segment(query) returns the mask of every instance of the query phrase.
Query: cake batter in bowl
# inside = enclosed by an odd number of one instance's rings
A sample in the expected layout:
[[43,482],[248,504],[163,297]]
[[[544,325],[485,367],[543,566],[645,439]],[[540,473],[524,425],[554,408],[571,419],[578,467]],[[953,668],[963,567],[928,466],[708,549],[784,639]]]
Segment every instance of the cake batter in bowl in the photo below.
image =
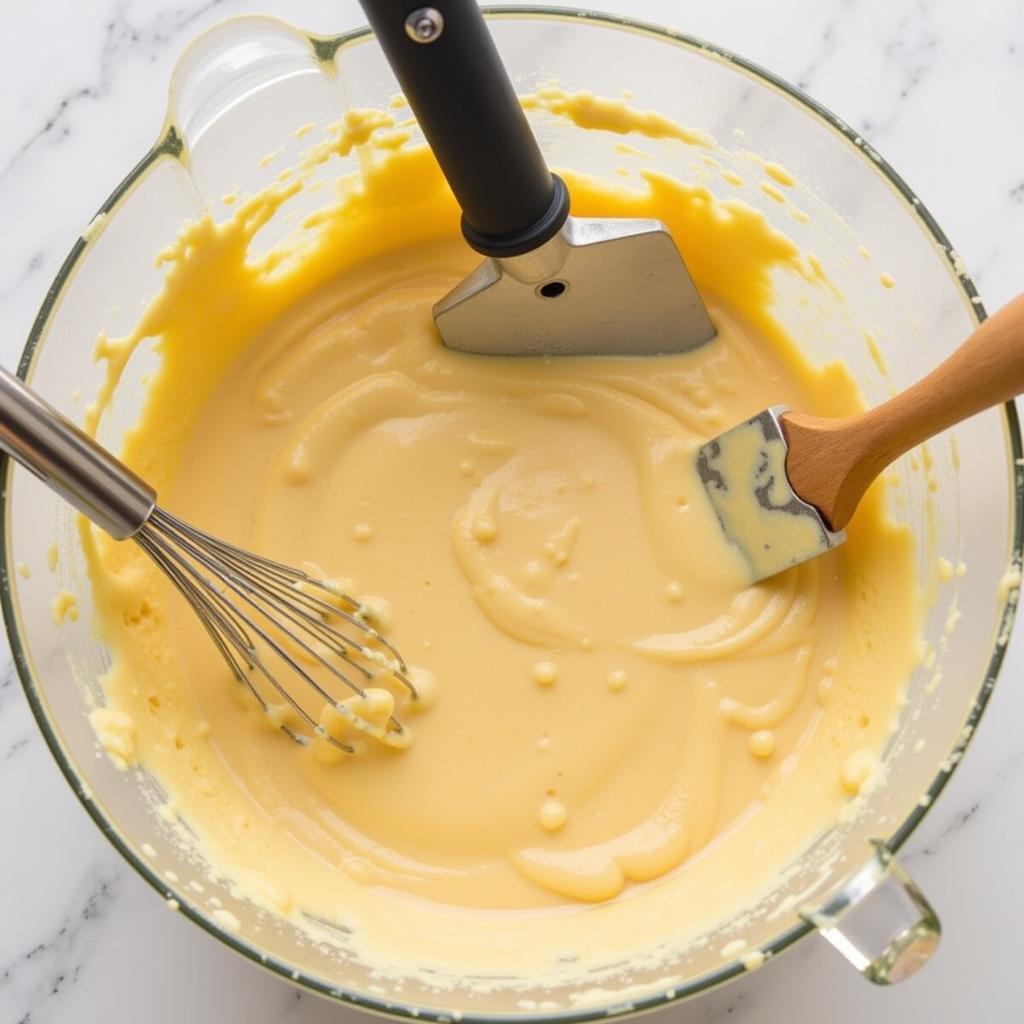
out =
[[[7,490],[7,561],[30,566],[5,596],[14,649],[43,728],[85,805],[170,904],[251,957],[321,992],[392,1013],[587,1017],[654,1006],[756,968],[816,926],[835,936],[849,900],[885,900],[902,879],[889,861],[955,766],[994,678],[1015,600],[1019,504],[1012,466],[1020,445],[1011,409],[979,417],[897,466],[831,573],[825,561],[734,605],[725,546],[673,566],[673,516],[699,515],[684,487],[686,438],[663,426],[666,417],[705,438],[779,397],[837,414],[856,399],[850,380],[871,401],[917,377],[966,336],[978,308],[970,283],[919,205],[859,140],[767,76],[686,39],[594,17],[506,14],[492,25],[551,165],[570,170],[575,212],[664,217],[718,317],[716,350],[662,362],[649,374],[610,363],[492,368],[437,349],[424,314],[472,257],[444,237],[454,212],[403,114],[378,52],[362,35],[315,42],[276,22],[250,18],[209,32],[182,58],[166,136],[88,229],[25,353],[34,383],[206,526],[217,517],[268,553],[295,562],[324,537],[343,538],[337,564],[319,566],[395,599],[365,605],[413,644],[409,660],[435,670],[437,705],[407,717],[415,738],[409,751],[334,765],[295,749],[216,684],[183,691],[150,639],[159,604],[131,561],[86,533],[20,473]],[[585,831],[595,778],[641,804],[676,741],[696,763],[648,797],[675,796],[671,810],[629,808],[664,831],[594,858],[601,830]],[[845,937],[877,978],[898,977],[932,948],[936,922],[913,898],[902,935]],[[839,641],[806,643],[807,610],[835,600],[866,611]],[[762,628],[778,677],[757,678],[728,662]],[[421,528],[443,533],[438,565],[400,553]],[[660,587],[615,605],[614,577],[641,570]],[[220,800],[223,765],[255,800],[256,814]],[[848,744],[816,788],[813,745]],[[479,689],[444,689],[459,658],[482,675]],[[185,800],[173,765],[184,760],[210,806]],[[508,640],[498,655],[470,647],[480,622]],[[387,808],[384,775],[410,774],[405,803]],[[191,640],[181,611],[190,678],[202,677],[203,636]],[[301,848],[293,870],[270,837],[283,823]],[[432,786],[447,787],[444,819],[417,814]],[[328,819],[298,805],[325,789],[338,801]],[[252,429],[277,431],[272,459],[259,453]],[[515,714],[496,717],[485,686],[495,686]],[[730,649],[711,668],[691,664],[717,644]],[[318,281],[310,247],[334,254]],[[357,184],[340,198],[331,183],[342,173]],[[189,328],[210,333],[192,348],[180,341]],[[466,736],[459,763],[445,776],[445,760]],[[887,664],[889,683],[855,668]],[[639,736],[652,762],[639,765],[631,749]],[[472,850],[461,870],[441,854]],[[804,799],[778,799],[798,779]],[[154,271],[151,255],[177,236]],[[480,815],[490,792],[501,813]],[[146,656],[125,672],[125,650]],[[231,729],[249,738],[233,755]],[[96,760],[96,733],[112,757]],[[486,769],[516,762],[513,776]]]

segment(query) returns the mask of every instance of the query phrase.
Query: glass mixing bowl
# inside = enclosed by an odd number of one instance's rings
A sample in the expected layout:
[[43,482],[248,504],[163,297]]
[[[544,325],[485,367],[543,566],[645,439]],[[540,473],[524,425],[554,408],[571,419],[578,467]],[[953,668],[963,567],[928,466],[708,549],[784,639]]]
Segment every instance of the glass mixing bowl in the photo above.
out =
[[[857,815],[824,835],[744,914],[694,941],[675,942],[670,921],[659,940],[669,959],[605,984],[592,976],[562,990],[533,991],[497,981],[487,990],[392,987],[366,964],[343,962],[233,894],[227,882],[207,883],[202,895],[183,884],[196,870],[153,807],[161,802],[160,783],[142,771],[119,772],[100,755],[85,713],[110,658],[90,630],[90,592],[72,515],[36,478],[7,465],[3,495],[3,603],[12,649],[30,703],[54,755],[88,812],[137,871],[200,927],[247,957],[317,992],[378,1011],[431,1019],[594,1018],[661,1005],[729,980],[818,929],[864,974],[881,983],[908,975],[929,955],[939,937],[936,917],[893,859],[954,770],[992,689],[1008,636],[1015,600],[996,584],[1009,565],[1020,562],[1022,513],[1021,441],[1012,404],[964,423],[895,467],[897,482],[887,490],[892,516],[910,524],[919,538],[917,564],[930,599],[925,626],[926,656],[913,677],[886,756],[886,779]],[[548,161],[630,181],[643,165],[702,182],[716,195],[741,197],[819,259],[839,295],[808,302],[798,281],[778,280],[778,314],[812,361],[846,359],[868,399],[876,402],[920,376],[961,342],[984,314],[978,296],[944,235],[910,190],[867,144],[831,113],[763,70],[701,41],[628,21],[579,11],[506,8],[491,14],[491,27],[518,89],[525,93],[554,78],[567,89],[619,96],[715,135],[722,146],[713,156],[675,142],[586,131],[546,114],[532,117]],[[123,333],[161,283],[153,257],[183,222],[209,208],[224,216],[219,196],[266,185],[304,146],[293,134],[303,122],[329,123],[350,107],[384,107],[398,89],[380,51],[365,30],[334,38],[313,37],[269,18],[247,18],[223,24],[200,37],[182,57],[173,80],[166,128],[160,140],[123,181],[73,248],[47,297],[22,357],[20,372],[76,421],[101,378],[91,353],[97,332]],[[113,449],[138,412],[153,354],[134,357],[100,436]],[[58,586],[74,590],[82,608],[77,622],[54,626],[49,607]],[[319,200],[309,191],[257,240],[275,238]],[[781,162],[798,182],[780,198],[763,160]],[[356,156],[323,166],[325,176],[354,168]],[[968,566],[966,576],[938,569],[940,557]],[[870,331],[885,362],[873,356],[864,331]],[[647,154],[641,159],[621,147],[626,140]],[[259,158],[285,147],[269,166]]]

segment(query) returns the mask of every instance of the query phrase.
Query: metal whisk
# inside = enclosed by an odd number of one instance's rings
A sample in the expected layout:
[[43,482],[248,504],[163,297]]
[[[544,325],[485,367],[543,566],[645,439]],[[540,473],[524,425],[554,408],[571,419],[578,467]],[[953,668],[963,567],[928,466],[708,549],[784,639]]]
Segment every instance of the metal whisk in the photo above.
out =
[[[329,733],[287,683],[303,683],[356,730],[397,748],[405,745],[407,734],[393,713],[381,727],[362,715],[360,703],[369,700],[364,684],[384,675],[392,676],[416,699],[417,693],[400,653],[361,616],[361,602],[304,572],[254,554],[211,536],[158,507],[155,490],[13,375],[0,366],[0,447],[116,540],[135,539],[190,604],[236,679],[247,687],[266,713],[271,707],[255,681],[260,677],[292,708],[304,726],[280,725],[293,740],[308,745],[314,736],[349,754],[357,747]],[[347,701],[331,694],[301,662],[318,665],[350,692]],[[274,658],[290,673],[286,683],[272,667]],[[330,621],[339,619],[355,637],[344,633]]]

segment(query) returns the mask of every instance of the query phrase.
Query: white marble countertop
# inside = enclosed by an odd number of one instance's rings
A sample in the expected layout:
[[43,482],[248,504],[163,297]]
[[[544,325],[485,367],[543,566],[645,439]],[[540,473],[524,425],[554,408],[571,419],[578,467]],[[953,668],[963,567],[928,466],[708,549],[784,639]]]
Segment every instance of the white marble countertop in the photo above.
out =
[[[676,0],[590,0],[590,6],[670,24],[739,52],[808,90],[865,135],[913,186],[954,241],[990,310],[1009,300],[1024,283],[1024,9],[1017,0],[984,0],[967,10],[956,0],[739,0],[682,4]],[[0,661],[0,1020],[13,1022],[246,1021],[358,1021],[366,1018],[303,993],[231,954],[167,908],[108,845],[72,796],[35,727],[4,643]],[[197,31],[221,18],[254,10],[276,14],[313,30],[334,32],[363,22],[355,0],[60,0],[32,3],[0,3],[0,226],[0,359],[13,367],[43,295],[70,246],[99,203],[154,138],[161,124],[168,75],[178,53]],[[1019,968],[1023,951],[1019,865],[1024,861],[1024,687],[1024,641],[1017,631],[992,703],[960,770],[910,844],[904,859],[939,909],[946,932],[938,958],[913,980],[890,990],[873,989],[820,940],[810,939],[762,972],[696,1001],[663,1012],[663,1021],[791,1022],[1020,1021]]]

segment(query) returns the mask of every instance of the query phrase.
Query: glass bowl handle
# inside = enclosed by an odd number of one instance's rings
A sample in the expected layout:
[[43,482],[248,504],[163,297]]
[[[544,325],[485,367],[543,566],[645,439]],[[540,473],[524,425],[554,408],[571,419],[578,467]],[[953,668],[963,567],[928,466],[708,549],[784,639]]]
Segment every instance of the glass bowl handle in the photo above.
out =
[[918,971],[936,952],[941,935],[941,926],[935,911],[911,877],[881,840],[872,840],[873,854],[870,860],[843,888],[839,895],[818,910],[802,910],[801,916],[816,927],[822,936],[867,979],[876,984],[887,985],[903,981]]

